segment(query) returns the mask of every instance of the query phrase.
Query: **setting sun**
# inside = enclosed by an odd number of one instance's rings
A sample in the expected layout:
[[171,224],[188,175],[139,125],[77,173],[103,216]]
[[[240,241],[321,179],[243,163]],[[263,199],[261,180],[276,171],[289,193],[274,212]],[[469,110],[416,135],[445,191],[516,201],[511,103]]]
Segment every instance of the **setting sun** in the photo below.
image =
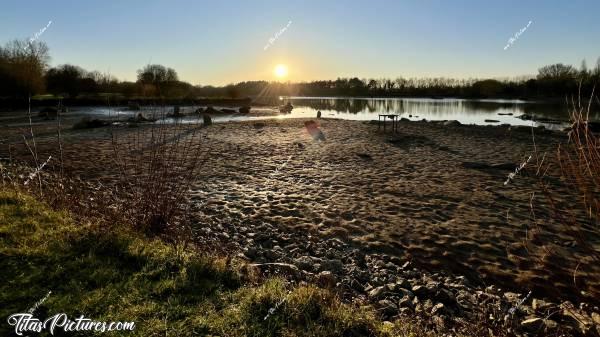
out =
[[288,73],[288,70],[286,65],[282,64],[278,64],[275,68],[274,71],[275,75],[280,78],[281,78],[285,77]]

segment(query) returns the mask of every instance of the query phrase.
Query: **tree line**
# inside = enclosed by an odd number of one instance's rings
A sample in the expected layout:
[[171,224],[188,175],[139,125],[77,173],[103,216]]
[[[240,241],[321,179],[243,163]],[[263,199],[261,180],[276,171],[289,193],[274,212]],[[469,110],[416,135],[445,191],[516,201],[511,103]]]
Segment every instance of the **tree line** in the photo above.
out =
[[540,67],[537,76],[497,79],[409,78],[400,77],[393,79],[387,78],[377,79],[343,78],[297,83],[285,83],[262,81],[247,81],[223,86],[195,85],[179,80],[176,70],[157,64],[150,64],[138,70],[136,81],[120,81],[112,75],[95,71],[88,71],[76,65],[66,64],[53,67],[49,66],[50,56],[48,47],[44,42],[14,40],[0,48],[0,98],[26,98],[32,95],[49,94],[67,98],[96,97],[109,94],[129,98],[144,97],[193,98],[208,97],[238,98],[270,96],[343,96],[384,97],[454,97],[477,98],[511,98],[534,99],[562,98],[575,93],[581,88],[581,95],[589,95],[596,84],[600,82],[600,57],[592,69],[588,69],[585,59],[579,68],[561,63]]

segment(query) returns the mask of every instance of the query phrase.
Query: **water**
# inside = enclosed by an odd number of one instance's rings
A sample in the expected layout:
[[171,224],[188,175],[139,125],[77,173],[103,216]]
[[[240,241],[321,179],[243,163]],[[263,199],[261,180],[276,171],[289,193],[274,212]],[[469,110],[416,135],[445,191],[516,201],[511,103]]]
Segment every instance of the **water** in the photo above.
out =
[[[407,98],[347,98],[325,97],[318,98],[296,97],[280,97],[272,107],[253,107],[250,115],[236,114],[227,114],[214,116],[213,121],[218,122],[252,120],[271,118],[316,118],[317,111],[321,111],[324,118],[335,118],[351,120],[377,120],[379,114],[396,114],[411,120],[456,120],[464,124],[491,125],[498,125],[502,124],[534,126],[542,125],[548,128],[555,129],[565,128],[568,117],[568,110],[565,105],[540,103],[517,100],[486,100]],[[135,116],[138,112],[120,108],[94,107],[83,107],[76,109],[86,115],[126,118]],[[141,111],[146,115],[164,116],[174,110],[172,106],[162,108],[145,108]],[[290,114],[279,114],[276,105],[282,105],[289,102],[295,107]],[[200,123],[202,119],[195,115],[177,119],[177,121],[188,123]],[[180,108],[180,112],[184,114],[192,114],[199,107],[195,106],[185,106]],[[533,115],[535,119],[543,119],[535,122],[518,118],[524,114]],[[600,120],[600,113],[597,109],[591,113],[592,120]],[[165,118],[162,122],[175,122],[174,118]],[[563,122],[549,121],[549,119],[562,121]],[[214,106],[217,110],[222,107]]]
[[[565,126],[568,119],[568,110],[560,104],[545,104],[515,100],[477,100],[455,99],[399,98],[313,98],[292,97],[288,98],[282,98],[282,102],[289,102],[295,107],[290,116],[295,117],[315,117],[318,109],[322,112],[322,117],[331,117],[354,120],[367,120],[378,119],[378,114],[397,114],[404,118],[412,120],[456,120],[464,124],[491,125],[507,124],[514,125],[532,125],[531,121],[517,118],[525,114],[532,115],[536,118],[552,119],[565,121],[561,123],[533,122],[534,126],[542,125],[552,128],[560,128]],[[489,120],[499,121],[493,123]],[[595,117],[600,117],[596,112]]]

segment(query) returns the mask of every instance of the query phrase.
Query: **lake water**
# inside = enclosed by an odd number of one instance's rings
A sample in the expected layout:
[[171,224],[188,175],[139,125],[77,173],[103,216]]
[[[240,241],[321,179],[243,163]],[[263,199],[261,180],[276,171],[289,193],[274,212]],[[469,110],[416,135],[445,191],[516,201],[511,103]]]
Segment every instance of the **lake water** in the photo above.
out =
[[[273,106],[262,107],[253,107],[251,115],[233,114],[225,114],[212,117],[215,122],[243,120],[255,120],[269,118],[316,118],[317,111],[321,111],[324,118],[335,118],[351,120],[377,120],[379,114],[397,114],[404,118],[412,120],[456,120],[464,124],[493,125],[505,124],[516,125],[542,125],[553,129],[564,128],[568,119],[568,110],[565,105],[557,104],[548,104],[515,100],[477,100],[455,99],[401,98],[332,98],[280,97]],[[97,107],[95,108],[79,108],[85,114],[126,117],[134,115],[138,112],[115,108]],[[173,106],[163,108],[145,108],[141,110],[146,114],[151,113],[162,115],[173,111]],[[290,114],[279,114],[276,105],[282,105],[289,102],[295,107]],[[191,114],[199,107],[195,106],[181,107],[180,111],[185,114]],[[531,115],[543,121],[534,122],[517,118],[524,114]],[[177,120],[189,123],[199,122],[198,117],[187,116]],[[596,110],[591,113],[591,119],[600,120],[600,113]],[[566,121],[562,123],[548,122],[547,118]],[[173,118],[166,118],[165,122],[174,122]],[[213,106],[218,109],[223,107]]]
[[[377,119],[379,114],[397,114],[404,118],[412,120],[456,120],[464,124],[492,125],[496,124],[531,125],[531,121],[517,118],[524,114],[532,115],[536,118],[568,120],[568,112],[565,106],[558,104],[545,104],[515,100],[476,100],[454,99],[402,98],[312,98],[292,97],[282,99],[283,103],[288,101],[295,107],[290,116],[297,117],[315,117],[318,109],[322,112],[322,116],[356,120],[368,120]],[[555,124],[544,122],[534,122],[534,126],[541,125],[554,128],[563,126],[565,124]],[[599,117],[596,112],[595,117]]]

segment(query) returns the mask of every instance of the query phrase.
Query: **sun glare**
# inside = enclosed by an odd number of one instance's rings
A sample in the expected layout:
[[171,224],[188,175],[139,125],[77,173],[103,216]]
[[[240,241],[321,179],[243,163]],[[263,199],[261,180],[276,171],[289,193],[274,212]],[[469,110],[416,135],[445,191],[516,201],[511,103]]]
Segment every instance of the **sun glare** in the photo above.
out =
[[275,75],[280,78],[287,76],[288,72],[287,66],[283,64],[279,64],[275,67],[274,71]]

